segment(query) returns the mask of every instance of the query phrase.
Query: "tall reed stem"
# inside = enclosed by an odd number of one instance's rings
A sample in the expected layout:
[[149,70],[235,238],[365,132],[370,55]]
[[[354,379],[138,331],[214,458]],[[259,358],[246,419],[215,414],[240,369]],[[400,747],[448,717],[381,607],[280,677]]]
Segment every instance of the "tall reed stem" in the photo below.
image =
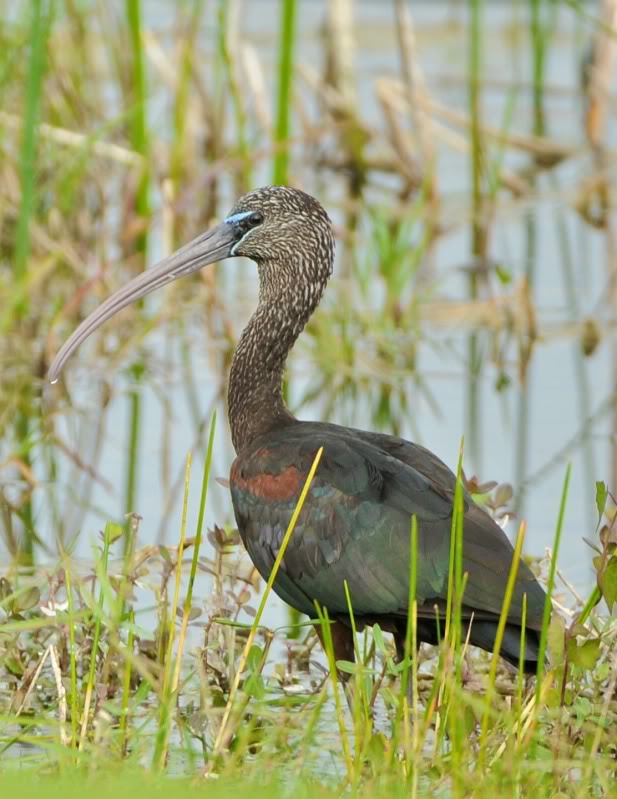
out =
[[[527,340],[521,350],[520,359],[525,365],[517,398],[515,460],[515,484],[517,488],[516,503],[516,512],[523,516],[525,508],[525,493],[523,488],[528,469],[530,424],[530,385],[532,378],[531,354],[533,343]],[[529,0],[529,34],[531,45],[531,67],[533,82],[533,131],[536,136],[543,136],[545,130],[544,115],[544,78],[548,32],[541,19],[541,0]],[[525,262],[525,277],[531,301],[534,299],[537,246],[538,237],[537,231],[536,208],[530,208],[525,215],[524,227],[526,247]],[[535,175],[531,175],[530,182],[534,187],[536,182]]]
[[[30,228],[36,209],[36,171],[38,136],[44,78],[47,62],[47,43],[51,22],[51,7],[47,0],[37,0],[31,4],[30,45],[25,101],[24,121],[20,157],[20,181],[21,197],[15,237],[14,271],[17,288],[14,312],[17,319],[22,319],[27,314],[28,304],[25,288],[31,244]],[[29,471],[33,469],[29,441],[31,430],[32,386],[29,381],[24,383],[19,412],[15,421],[15,431],[18,445],[22,450],[22,460]],[[23,565],[33,565],[35,539],[31,498],[29,496],[19,514],[23,525],[23,534],[16,559]]]
[[[150,210],[149,194],[150,190],[150,174],[148,165],[149,143],[147,124],[147,111],[146,80],[143,50],[140,0],[126,0],[126,15],[132,53],[132,78],[135,94],[135,108],[132,116],[131,135],[133,149],[144,157],[144,167],[139,181],[134,209],[143,222],[148,218]],[[140,441],[141,401],[139,386],[143,373],[143,365],[138,361],[132,366],[131,375],[136,384],[129,392],[128,397],[129,410],[128,437],[128,447],[126,471],[124,511],[128,514],[137,511],[137,496]],[[145,268],[148,240],[147,228],[138,233],[135,245],[139,257],[140,268]]]
[[[481,45],[483,0],[471,0],[471,23],[469,29],[468,95],[471,145],[471,197],[472,215],[471,252],[474,261],[469,277],[469,296],[472,301],[477,299],[479,286],[476,264],[486,256],[487,233],[483,215],[482,174],[482,143],[480,91],[481,64],[482,56]],[[481,357],[478,334],[474,332],[470,334],[468,344],[467,426],[468,430],[467,442],[469,454],[477,470],[481,471],[480,385]]]
[[278,87],[275,130],[275,139],[276,149],[273,165],[273,184],[285,184],[288,179],[290,122],[290,109],[295,37],[296,0],[282,0],[281,21],[279,41],[278,70]]

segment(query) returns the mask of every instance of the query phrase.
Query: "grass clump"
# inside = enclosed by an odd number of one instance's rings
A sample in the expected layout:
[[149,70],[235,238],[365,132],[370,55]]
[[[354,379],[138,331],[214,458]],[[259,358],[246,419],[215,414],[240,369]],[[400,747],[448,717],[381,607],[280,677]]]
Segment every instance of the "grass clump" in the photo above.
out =
[[[496,657],[470,652],[460,633],[460,598],[464,595],[465,577],[457,567],[462,514],[454,512],[449,613],[440,647],[422,649],[419,658],[397,662],[393,646],[377,626],[356,636],[356,663],[334,662],[327,611],[315,611],[324,632],[327,659],[322,658],[313,633],[302,623],[299,638],[290,638],[288,628],[268,629],[261,620],[274,574],[254,611],[254,577],[237,551],[234,531],[215,529],[207,534],[217,553],[213,561],[203,556],[200,546],[213,442],[212,426],[195,537],[187,536],[190,466],[187,461],[185,501],[178,547],[137,547],[138,520],[133,520],[134,541],[125,547],[126,527],[110,524],[103,533],[94,569],[83,571],[67,554],[55,568],[27,573],[13,571],[0,579],[0,677],[5,689],[0,721],[0,745],[5,757],[0,779],[14,780],[13,764],[29,765],[23,788],[50,771],[96,786],[108,785],[110,771],[129,786],[137,768],[157,791],[177,790],[154,777],[155,772],[211,781],[217,790],[233,789],[240,773],[245,790],[304,791],[390,794],[488,796],[496,791],[505,796],[587,796],[607,789],[616,775],[613,725],[617,715],[617,626],[615,617],[591,609],[601,601],[613,608],[617,601],[615,519],[608,492],[597,491],[604,519],[595,561],[600,589],[585,603],[578,597],[572,610],[546,618],[544,633],[549,661],[537,680],[519,678]],[[412,562],[407,652],[413,651],[415,640],[415,574]],[[559,574],[552,557],[547,565],[558,608],[566,599],[557,586]],[[511,585],[522,549],[522,532],[512,561]],[[201,574],[207,574],[211,594],[200,598]],[[302,497],[284,539],[288,541],[302,506]],[[418,547],[415,519],[411,529],[412,553]],[[353,672],[345,690],[338,674]],[[281,777],[281,784],[270,785],[272,773]],[[507,617],[507,590],[501,622]],[[318,466],[319,452],[305,490]],[[145,590],[151,602],[136,597]]]

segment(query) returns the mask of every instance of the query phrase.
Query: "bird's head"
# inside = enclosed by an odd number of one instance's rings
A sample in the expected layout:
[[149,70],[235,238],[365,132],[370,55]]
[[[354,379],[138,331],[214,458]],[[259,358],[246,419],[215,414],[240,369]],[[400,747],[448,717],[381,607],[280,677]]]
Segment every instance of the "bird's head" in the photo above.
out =
[[93,331],[123,308],[182,276],[188,275],[209,264],[231,257],[244,256],[256,262],[259,267],[262,297],[273,298],[288,286],[316,288],[320,296],[332,269],[334,241],[330,220],[318,201],[300,190],[283,186],[271,186],[253,190],[242,197],[222,222],[184,246],[152,268],[146,270],[114,293],[83,321],[60,349],[49,370],[49,380],[55,383],[69,357]]

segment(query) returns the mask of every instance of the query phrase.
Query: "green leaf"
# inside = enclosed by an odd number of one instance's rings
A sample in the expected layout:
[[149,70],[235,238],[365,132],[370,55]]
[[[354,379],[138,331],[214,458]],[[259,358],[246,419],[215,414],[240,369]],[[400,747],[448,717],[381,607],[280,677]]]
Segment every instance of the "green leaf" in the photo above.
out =
[[474,714],[473,709],[469,706],[464,707],[463,721],[466,733],[469,737],[474,732],[477,726],[477,721]]
[[373,680],[374,672],[367,670],[363,670],[363,684],[364,696],[366,704],[368,705],[372,693],[373,687]]
[[379,673],[375,670],[371,669],[361,663],[356,663],[344,660],[337,660],[336,663],[337,669],[345,673],[366,675],[373,676]]
[[[189,622],[198,619],[202,614],[202,610],[197,607],[191,607],[189,611],[188,618]],[[176,614],[178,618],[183,618],[184,614],[184,606],[176,608]]]
[[366,750],[366,756],[368,760],[374,764],[383,764],[385,761],[385,756],[389,749],[389,742],[382,732],[378,732],[373,734],[369,740]]
[[551,663],[554,666],[563,663],[565,644],[564,645],[565,623],[562,617],[558,613],[553,613],[549,627],[547,639],[548,649],[550,655]]
[[600,638],[589,639],[579,646],[577,646],[576,641],[572,640],[568,641],[568,652],[570,661],[575,665],[589,671],[593,670],[598,660],[600,653]]
[[412,658],[405,658],[394,665],[392,671],[397,674],[401,674],[406,667],[411,670],[412,664]]
[[382,654],[386,654],[387,651],[382,631],[379,624],[374,624],[372,630],[373,628],[373,637],[377,650]]
[[261,700],[265,695],[265,686],[261,674],[254,673],[243,683],[243,691],[248,695]]
[[125,531],[124,526],[113,522],[107,522],[105,526],[104,533],[104,541],[109,544],[112,544],[124,535]]
[[544,697],[544,701],[547,708],[552,709],[559,707],[561,703],[561,692],[559,688],[554,686],[545,691]]
[[263,655],[263,651],[259,646],[254,644],[251,647],[247,656],[245,669],[251,672],[255,672],[259,667],[261,663]]
[[617,601],[617,556],[612,556],[608,563],[602,576],[601,585],[602,592],[610,612],[613,612],[614,606]]
[[32,608],[38,604],[40,600],[40,592],[38,588],[33,587],[17,597],[14,603],[14,611],[19,612],[23,612]]
[[590,700],[584,697],[579,696],[574,703],[573,708],[578,723],[580,724],[588,718],[589,718],[593,711],[593,706]]
[[337,660],[336,663],[337,669],[345,673],[353,674],[357,673],[358,667],[356,663],[345,660]]
[[11,653],[4,658],[3,663],[4,667],[12,674],[18,677],[22,677],[25,671],[25,670],[19,658],[15,654]]
[[380,691],[380,695],[383,700],[386,707],[390,709],[398,708],[399,699],[398,694],[396,696],[391,689],[386,686],[382,686]]
[[587,638],[590,633],[590,629],[576,621],[569,629],[569,637],[580,637]]
[[222,626],[227,626],[244,630],[248,630],[252,629],[252,625],[247,623],[240,622],[235,620],[222,617],[216,617],[213,622]]
[[5,577],[0,577],[0,603],[5,600],[13,594],[13,590],[9,581]]
[[605,510],[608,494],[607,485],[602,481],[596,481],[596,506],[599,514],[598,521],[598,525],[603,515]]
[[495,268],[495,273],[497,277],[502,285],[509,285],[512,280],[512,276],[509,270],[502,266],[498,264]]

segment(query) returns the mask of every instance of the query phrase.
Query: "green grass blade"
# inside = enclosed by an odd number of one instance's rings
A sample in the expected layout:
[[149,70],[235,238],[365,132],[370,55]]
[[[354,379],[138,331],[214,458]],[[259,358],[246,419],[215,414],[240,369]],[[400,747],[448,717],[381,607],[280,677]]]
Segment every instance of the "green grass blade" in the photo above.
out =
[[543,623],[540,638],[537,672],[536,696],[537,710],[539,705],[542,687],[542,682],[544,673],[548,631],[552,609],[552,595],[554,590],[557,565],[568,495],[571,473],[571,464],[568,464],[565,475],[553,545],[551,561],[548,578],[546,596],[543,614]]
[[514,550],[495,638],[494,647],[488,677],[484,711],[481,724],[480,743],[480,767],[485,763],[484,759],[492,704],[495,694],[495,684],[499,659],[514,590],[524,543],[526,528],[524,521],[519,528]]

